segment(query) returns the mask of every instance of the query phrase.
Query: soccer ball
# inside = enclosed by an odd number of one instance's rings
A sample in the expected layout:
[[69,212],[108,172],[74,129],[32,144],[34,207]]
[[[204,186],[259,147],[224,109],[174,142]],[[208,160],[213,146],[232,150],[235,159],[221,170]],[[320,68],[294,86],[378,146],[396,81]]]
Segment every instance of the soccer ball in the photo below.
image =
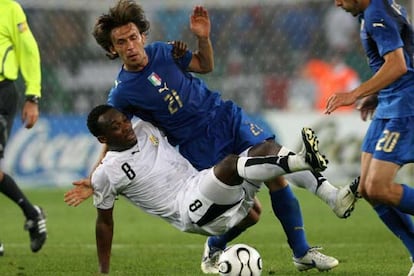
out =
[[219,270],[219,274],[223,276],[257,276],[261,275],[262,269],[262,260],[260,255],[257,250],[252,247],[245,244],[236,244],[226,248],[220,256],[218,263]]

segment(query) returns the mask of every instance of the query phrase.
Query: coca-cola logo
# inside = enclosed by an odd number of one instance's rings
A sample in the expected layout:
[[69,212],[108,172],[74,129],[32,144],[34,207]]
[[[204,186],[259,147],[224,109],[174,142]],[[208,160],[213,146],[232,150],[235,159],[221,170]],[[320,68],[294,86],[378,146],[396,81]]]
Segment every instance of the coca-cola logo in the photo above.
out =
[[[73,181],[88,176],[99,155],[101,146],[97,140],[89,132],[86,127],[86,119],[82,116],[58,116],[56,117],[46,117],[40,118],[35,127],[29,130],[21,126],[16,126],[12,132],[6,148],[4,163],[5,171],[10,172],[23,186],[32,185],[48,185],[67,186]],[[15,125],[18,125],[17,120]]]

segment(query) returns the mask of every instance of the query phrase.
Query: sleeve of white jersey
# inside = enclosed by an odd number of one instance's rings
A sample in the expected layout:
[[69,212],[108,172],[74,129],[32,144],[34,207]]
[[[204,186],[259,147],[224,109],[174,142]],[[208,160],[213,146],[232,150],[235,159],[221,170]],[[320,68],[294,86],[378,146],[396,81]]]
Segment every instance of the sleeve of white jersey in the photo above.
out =
[[114,188],[111,184],[107,175],[101,164],[95,171],[92,176],[91,180],[92,186],[94,190],[93,199],[93,203],[96,208],[103,209],[109,209],[113,207],[117,196],[116,192]]
[[146,131],[147,133],[155,135],[157,137],[164,138],[162,139],[168,140],[168,139],[164,132],[150,123],[151,122],[141,121],[143,120],[136,122],[133,125],[133,127],[138,137],[139,135],[139,131]]

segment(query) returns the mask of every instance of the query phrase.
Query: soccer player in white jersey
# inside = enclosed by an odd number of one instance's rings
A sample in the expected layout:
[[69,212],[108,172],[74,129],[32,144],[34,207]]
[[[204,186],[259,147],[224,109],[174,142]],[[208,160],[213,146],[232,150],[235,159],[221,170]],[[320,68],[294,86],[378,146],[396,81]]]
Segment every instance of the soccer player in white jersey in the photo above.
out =
[[[181,154],[198,170],[209,168],[225,158],[229,154],[240,154],[245,153],[250,156],[275,154],[282,155],[291,155],[295,153],[276,142],[274,134],[267,131],[234,102],[222,99],[219,91],[212,91],[203,80],[193,73],[203,74],[211,72],[214,68],[213,48],[210,39],[211,26],[208,10],[201,6],[195,6],[190,17],[190,29],[197,41],[197,51],[184,50],[179,56],[175,54],[176,44],[160,42],[147,43],[150,24],[145,15],[143,8],[133,0],[119,0],[109,11],[97,18],[93,32],[95,39],[111,59],[120,58],[122,63],[120,71],[108,96],[108,103],[121,111],[131,119],[133,115],[149,122],[163,130],[171,144],[177,147]],[[299,202],[285,178],[279,177],[265,183],[268,190],[274,216],[281,224],[294,257],[294,264],[299,270],[319,268],[314,262],[308,262],[305,269],[302,258],[311,253],[312,248],[307,242]],[[351,186],[346,185],[340,189],[334,186],[319,172],[304,171],[297,173],[289,174],[287,180],[312,192],[329,205],[337,216],[344,218],[348,217],[354,208],[355,197]],[[201,265],[203,272],[210,273],[218,271],[215,260],[216,253],[225,248],[227,243],[233,240],[260,219],[260,202],[256,201],[250,222],[242,227],[236,227],[219,236],[209,237],[206,243]]]
[[[320,171],[325,169],[327,161],[318,151],[318,140],[311,129],[303,128],[302,135],[305,144],[304,151],[296,155],[283,156],[243,157],[231,154],[212,168],[198,171],[171,145],[161,131],[149,123],[141,120],[132,127],[132,123],[125,115],[109,105],[99,105],[90,112],[87,125],[91,133],[102,143],[107,145],[108,151],[100,164],[93,173],[90,186],[77,186],[65,194],[65,200],[69,205],[76,206],[93,194],[94,204],[98,211],[96,226],[97,249],[100,273],[109,273],[111,246],[113,234],[113,208],[117,196],[122,195],[132,203],[146,212],[160,217],[182,231],[207,235],[216,235],[224,233],[245,219],[253,205],[255,195],[261,186],[262,182],[287,173],[304,170]],[[314,252],[322,255],[327,270],[339,264],[337,259]],[[316,158],[320,162],[313,162]],[[321,164],[317,168],[314,164]]]

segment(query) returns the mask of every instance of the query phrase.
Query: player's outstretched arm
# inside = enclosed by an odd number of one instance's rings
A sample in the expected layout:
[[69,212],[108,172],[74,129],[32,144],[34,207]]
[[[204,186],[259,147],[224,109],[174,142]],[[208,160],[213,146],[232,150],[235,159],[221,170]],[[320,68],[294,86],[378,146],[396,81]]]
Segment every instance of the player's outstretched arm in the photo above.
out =
[[193,11],[192,15],[190,17],[190,28],[194,35],[198,38],[209,38],[210,36],[211,26],[210,19],[208,13],[208,12],[204,7],[200,6],[196,6]]
[[192,72],[199,73],[203,74],[211,72],[214,68],[214,64],[213,49],[212,44],[210,40],[210,35],[211,25],[208,13],[204,7],[200,6],[196,6],[193,11],[193,13],[190,17],[190,28],[193,33],[197,38],[198,42],[198,49],[193,52],[193,57],[189,65],[188,70]]
[[408,69],[405,60],[402,48],[399,48],[388,53],[383,57],[385,61],[378,71],[369,79],[353,90],[348,93],[336,93],[328,98],[325,114],[330,114],[339,107],[350,105],[363,98],[377,93],[384,88],[388,86],[406,73]]
[[113,229],[114,225],[113,218],[113,208],[106,210],[101,209],[97,208],[98,213],[96,223],[96,240],[97,250],[99,265],[99,272],[105,274],[109,273],[110,267],[110,260],[111,250],[113,235]]
[[83,179],[76,181],[74,181],[73,184],[75,187],[65,193],[64,197],[64,201],[70,206],[71,206],[75,207],[79,205],[91,196],[93,195],[93,189],[89,178],[85,178],[87,179]]

